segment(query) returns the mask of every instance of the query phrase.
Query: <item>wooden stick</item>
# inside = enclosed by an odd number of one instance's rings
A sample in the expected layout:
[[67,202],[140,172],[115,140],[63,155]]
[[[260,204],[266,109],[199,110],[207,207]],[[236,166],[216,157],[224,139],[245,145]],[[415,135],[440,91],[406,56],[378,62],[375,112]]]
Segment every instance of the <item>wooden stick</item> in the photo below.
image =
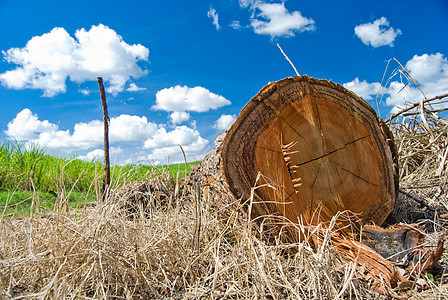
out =
[[289,58],[285,53],[279,44],[277,42],[277,45],[281,52],[284,56],[285,58],[290,64],[293,68],[295,72],[298,75],[296,76],[300,76],[296,68],[292,62]]
[[108,115],[106,97],[102,77],[97,78],[98,81],[100,92],[103,111],[104,136],[104,148],[105,170],[105,174],[103,186],[102,191],[102,196],[103,202],[106,198],[106,194],[110,185],[110,171],[109,148],[109,135],[108,131],[109,125],[109,119]]
[[404,191],[400,189],[399,192],[403,194],[413,200],[424,206],[429,210],[432,212],[436,212],[436,210],[427,204],[422,200]]

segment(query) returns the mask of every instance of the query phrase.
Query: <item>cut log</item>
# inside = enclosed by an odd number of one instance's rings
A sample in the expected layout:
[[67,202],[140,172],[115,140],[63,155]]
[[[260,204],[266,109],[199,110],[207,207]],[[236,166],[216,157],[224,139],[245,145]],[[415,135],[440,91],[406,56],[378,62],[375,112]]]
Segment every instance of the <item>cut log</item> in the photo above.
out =
[[[188,177],[184,184],[192,191],[200,184],[202,197],[224,217],[229,217],[238,211],[241,220],[248,221],[256,219],[273,226],[269,232],[280,232],[290,240],[307,239],[317,249],[328,244],[344,261],[353,263],[360,274],[379,292],[388,293],[401,282],[411,279],[418,263],[418,273],[428,271],[433,267],[444,250],[443,243],[445,236],[440,239],[435,251],[422,249],[423,238],[418,229],[411,226],[396,226],[385,229],[380,227],[392,210],[398,193],[398,160],[392,134],[368,103],[352,92],[337,84],[304,76],[297,76],[268,84],[243,108],[239,116],[224,137],[219,137],[215,148]],[[396,266],[407,270],[407,280],[397,272]],[[300,224],[306,226],[289,226],[292,224]],[[352,222],[356,215],[356,224]]]
[[257,185],[262,186],[253,191],[253,212],[256,216],[276,214],[281,215],[295,223],[317,224],[323,221],[330,221],[338,212],[347,210],[357,214],[364,223],[371,222],[381,225],[392,210],[397,196],[397,176],[396,155],[390,133],[384,131],[387,127],[382,128],[375,112],[368,103],[350,91],[337,84],[304,76],[297,76],[266,85],[244,108],[226,135],[222,148],[221,170],[225,181],[236,198],[250,199],[253,186]]

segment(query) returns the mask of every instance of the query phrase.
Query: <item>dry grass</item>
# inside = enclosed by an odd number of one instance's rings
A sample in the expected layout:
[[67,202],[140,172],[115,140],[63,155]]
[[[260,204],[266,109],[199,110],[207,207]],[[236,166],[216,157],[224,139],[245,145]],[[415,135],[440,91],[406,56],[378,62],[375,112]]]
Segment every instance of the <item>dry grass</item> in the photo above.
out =
[[[378,297],[357,279],[349,265],[343,265],[329,249],[329,244],[325,245],[316,253],[307,242],[284,244],[279,241],[267,242],[262,233],[253,235],[254,225],[237,217],[236,211],[229,219],[220,219],[217,213],[205,203],[200,204],[200,230],[197,230],[198,211],[194,201],[186,201],[174,206],[174,194],[159,193],[158,188],[174,187],[167,177],[153,182],[143,182],[131,189],[123,189],[116,192],[120,197],[111,196],[109,203],[99,204],[96,208],[69,215],[63,214],[47,215],[38,219],[2,220],[0,256],[0,277],[3,297],[7,299],[38,298],[130,298],[163,299],[225,298],[240,299],[285,299],[292,298],[311,299],[356,298],[361,299]],[[128,199],[135,199],[135,190],[140,190],[140,197],[149,199],[155,204],[145,208],[143,202],[133,207],[130,215]],[[145,190],[142,186],[153,187]]]
[[[400,177],[400,186],[402,194],[398,202],[394,217],[398,221],[404,221],[410,223],[423,219],[432,219],[448,212],[448,123],[447,119],[440,116],[432,108],[434,104],[429,101],[423,106],[417,106],[412,110],[395,116],[390,125],[395,137],[395,142],[399,155]],[[442,99],[433,99],[439,106]],[[411,195],[418,199],[412,199],[404,193]]]
[[[209,299],[383,299],[389,298],[375,293],[351,264],[342,262],[331,250],[331,244],[325,242],[316,252],[307,241],[291,243],[266,238],[262,227],[238,217],[236,210],[229,218],[224,218],[205,201],[187,198],[167,174],[137,183],[130,183],[127,187],[111,192],[106,203],[99,203],[95,208],[68,214],[60,212],[32,218],[12,219],[2,218],[0,230],[0,288],[3,299],[63,298],[190,299],[202,298]],[[428,239],[435,239],[448,225],[439,215],[447,212],[447,160],[448,126],[446,120],[432,113],[426,113],[423,118],[419,115],[412,115],[403,122],[395,120],[392,125],[400,155],[401,188],[424,202],[427,208],[406,196],[400,197],[392,218],[396,221],[420,222],[428,225]],[[416,283],[410,286],[411,291],[401,296],[412,296],[416,299],[443,299],[448,297],[448,285],[446,275],[447,260],[445,256],[434,274],[434,281],[423,275],[425,287]]]
[[[424,101],[410,109],[406,109],[389,119],[391,129],[394,135],[397,148],[399,154],[400,192],[395,208],[388,221],[394,223],[400,222],[417,224],[424,231],[426,238],[426,246],[435,245],[438,239],[448,228],[448,166],[447,162],[448,148],[448,123],[446,117],[440,115],[444,113],[444,109],[439,109],[441,105],[446,105],[448,94]],[[435,286],[425,275],[421,277],[429,284],[428,290],[415,294],[414,297],[420,299],[444,299],[448,297],[447,273],[448,269],[448,256],[446,250],[439,263],[434,271],[439,285]]]

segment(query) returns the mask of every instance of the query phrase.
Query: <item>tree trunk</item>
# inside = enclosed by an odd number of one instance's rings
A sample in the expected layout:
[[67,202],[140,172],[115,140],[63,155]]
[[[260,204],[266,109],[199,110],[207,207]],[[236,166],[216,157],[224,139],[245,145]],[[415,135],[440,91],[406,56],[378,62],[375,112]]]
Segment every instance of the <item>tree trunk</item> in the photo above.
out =
[[388,138],[392,137],[383,131],[375,112],[367,102],[341,86],[330,82],[301,76],[282,80],[265,86],[243,109],[238,118],[228,132],[223,144],[221,169],[224,178],[233,194],[238,198],[249,199],[251,195],[251,189],[256,185],[265,185],[255,190],[256,202],[253,206],[255,215],[280,214],[294,222],[302,221],[309,225],[324,221],[330,221],[337,212],[348,210],[359,215],[364,222],[372,222],[381,225],[392,210],[397,194],[397,167],[394,163],[396,154]]
[[[350,91],[337,84],[304,76],[297,76],[268,84],[243,108],[239,116],[224,137],[217,138],[216,147],[187,178],[186,184],[193,186],[201,185],[203,198],[227,217],[238,210],[242,218],[265,220],[267,216],[277,216],[280,221],[273,226],[285,228],[285,218],[292,224],[300,224],[311,230],[307,232],[295,229],[286,231],[292,240],[307,238],[318,248],[322,243],[323,232],[310,231],[319,224],[329,223],[337,216],[347,216],[336,220],[338,231],[332,235],[331,241],[333,250],[340,253],[343,258],[367,269],[370,277],[376,278],[376,285],[379,291],[383,281],[389,288],[404,280],[396,271],[392,261],[387,261],[380,253],[387,248],[389,252],[407,254],[422,243],[422,237],[410,228],[397,226],[391,229],[363,226],[368,233],[368,246],[357,241],[360,237],[359,225],[368,224],[382,225],[394,206],[398,191],[398,175],[397,156],[392,134],[368,103]],[[437,254],[427,252],[428,270],[437,260]],[[354,216],[358,226],[345,226],[353,223]],[[242,204],[247,209],[240,213]],[[398,245],[396,249],[391,244]]]

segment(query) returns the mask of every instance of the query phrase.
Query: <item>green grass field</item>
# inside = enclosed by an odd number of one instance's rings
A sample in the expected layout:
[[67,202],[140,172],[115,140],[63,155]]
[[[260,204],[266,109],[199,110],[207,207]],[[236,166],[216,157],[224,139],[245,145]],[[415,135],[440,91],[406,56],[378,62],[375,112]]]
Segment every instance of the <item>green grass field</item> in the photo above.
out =
[[[104,175],[104,164],[97,162],[88,162],[74,158],[68,158],[58,157],[46,154],[44,150],[37,146],[25,146],[19,143],[5,141],[0,144],[0,212],[4,217],[28,216],[32,212],[42,212],[51,211],[58,207],[66,209],[75,209],[95,202],[99,196]],[[174,178],[182,179],[186,173],[192,172],[191,165],[195,165],[200,162],[187,163],[187,169],[184,163],[166,166],[135,165],[111,166],[111,188],[119,187],[128,182],[138,181],[167,172]]]

